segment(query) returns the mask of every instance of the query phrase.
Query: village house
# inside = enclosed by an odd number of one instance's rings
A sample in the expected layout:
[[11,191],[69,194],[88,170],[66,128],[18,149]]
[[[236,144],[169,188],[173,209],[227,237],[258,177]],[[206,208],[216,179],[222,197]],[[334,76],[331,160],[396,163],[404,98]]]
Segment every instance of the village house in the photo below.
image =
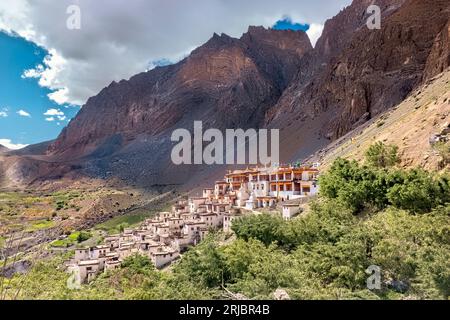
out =
[[170,247],[160,247],[155,251],[150,253],[150,257],[156,268],[160,269],[166,266],[179,257],[179,252],[176,250]]
[[289,220],[291,219],[300,212],[300,208],[299,204],[283,204],[282,207],[282,216],[284,220]]
[[237,213],[230,212],[226,214],[225,213],[223,220],[223,232],[225,233],[229,233],[233,231],[231,229],[233,220],[235,220],[242,217],[244,215]]
[[[242,217],[243,211],[252,212],[260,208],[274,208],[278,203],[298,199],[303,200],[318,193],[317,177],[319,172],[317,166],[303,167],[282,166],[275,168],[255,168],[231,171],[226,174],[223,181],[216,181],[214,188],[206,188],[202,190],[202,197],[192,197],[187,200],[180,200],[172,208],[171,212],[160,212],[154,217],[146,220],[137,228],[125,228],[122,233],[105,237],[104,244],[88,248],[80,248],[75,250],[75,255],[69,264],[69,269],[78,272],[80,283],[88,283],[97,275],[102,272],[119,268],[122,261],[131,256],[137,254],[147,256],[158,269],[164,268],[181,257],[182,253],[191,246],[195,246],[206,237],[211,230],[222,230],[226,233],[232,232],[233,221]],[[300,212],[299,204],[282,203],[282,217],[287,220],[292,218]]]

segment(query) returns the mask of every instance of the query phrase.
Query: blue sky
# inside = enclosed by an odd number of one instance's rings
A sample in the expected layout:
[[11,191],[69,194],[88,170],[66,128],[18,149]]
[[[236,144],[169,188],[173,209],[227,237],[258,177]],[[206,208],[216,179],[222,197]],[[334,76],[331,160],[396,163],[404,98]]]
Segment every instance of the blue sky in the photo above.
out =
[[307,24],[302,24],[293,22],[289,17],[284,17],[284,18],[278,21],[274,24],[273,29],[280,30],[294,30],[298,31],[301,30],[305,32],[309,30],[310,26]]
[[37,79],[28,79],[22,78],[24,71],[33,68],[42,63],[47,53],[46,51],[20,37],[16,37],[0,32],[0,79],[0,143],[7,144],[19,145],[36,143],[56,138],[61,130],[76,113],[79,109],[78,107],[60,106],[50,100],[47,96],[51,91],[38,85]]
[[[67,105],[59,105],[47,97],[51,91],[47,88],[40,86],[38,78],[23,77],[25,70],[35,69],[40,65],[44,65],[44,59],[49,53],[44,49],[20,37],[0,32],[0,74],[0,143],[11,148],[18,148],[27,145],[55,139],[61,131],[63,127],[67,125],[70,119],[74,117],[78,111],[80,107]],[[290,29],[307,31],[310,26],[293,22],[288,18],[284,18],[274,24],[272,28],[281,30]],[[162,59],[151,63],[155,65],[166,65],[171,63],[168,59]]]

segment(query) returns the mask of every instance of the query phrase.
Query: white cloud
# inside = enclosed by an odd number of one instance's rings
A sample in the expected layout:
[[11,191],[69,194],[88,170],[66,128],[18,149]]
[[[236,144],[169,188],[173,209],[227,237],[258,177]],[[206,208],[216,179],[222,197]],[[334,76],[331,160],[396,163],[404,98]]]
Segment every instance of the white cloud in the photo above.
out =
[[30,113],[27,112],[27,111],[20,109],[22,110],[17,111],[17,114],[23,117],[31,117]]
[[51,116],[60,115],[58,116],[64,115],[64,112],[60,111],[62,110],[56,109],[49,109],[43,114],[47,116]]
[[350,4],[351,0],[276,0],[205,0],[187,1],[141,0],[128,1],[126,7],[121,0],[77,0],[75,3],[81,7],[81,30],[70,30],[66,28],[66,22],[69,16],[66,12],[68,6],[74,4],[73,0],[16,0],[14,1],[0,1],[0,29],[9,32],[15,32],[48,50],[49,55],[42,64],[35,69],[25,70],[23,77],[38,79],[40,85],[49,88],[53,91],[48,97],[59,104],[68,103],[80,105],[114,80],[126,79],[135,74],[146,70],[152,62],[164,59],[176,61],[183,57],[192,49],[207,41],[214,32],[228,34],[237,38],[251,25],[262,25],[268,28],[285,15],[289,15],[294,22],[312,24],[309,33],[314,44],[326,19],[335,15],[346,5]]
[[9,139],[0,139],[0,145],[2,145],[7,148],[13,150],[21,149],[29,145],[25,144],[15,144]]
[[24,79],[29,78],[40,78],[44,70],[44,66],[41,64],[39,64],[36,68],[32,69],[25,70],[21,77]]
[[309,30],[305,33],[307,33],[310,39],[313,46],[315,46],[315,45],[317,41],[320,37],[323,31],[324,27],[324,25],[323,24],[319,24],[313,23],[312,25],[311,23]]
[[[45,119],[48,121],[52,121],[56,120],[55,117],[60,121],[62,121],[66,120],[66,116],[65,116],[64,112],[59,109],[49,109],[43,114],[46,116],[52,116],[48,118]],[[48,120],[48,119],[52,119],[53,120]]]
[[49,122],[51,122],[55,121],[55,118],[53,117],[47,117],[45,120]]
[[8,117],[8,108],[2,108],[0,111],[0,118],[4,118]]

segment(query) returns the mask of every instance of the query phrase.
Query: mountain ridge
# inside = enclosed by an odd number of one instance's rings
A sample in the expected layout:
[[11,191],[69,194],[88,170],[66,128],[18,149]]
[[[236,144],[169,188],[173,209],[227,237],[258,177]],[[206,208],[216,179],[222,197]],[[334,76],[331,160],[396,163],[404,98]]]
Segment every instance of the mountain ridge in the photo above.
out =
[[[192,129],[194,120],[203,121],[204,128],[281,128],[281,161],[287,162],[305,158],[372,118],[389,110],[408,96],[413,90],[448,66],[450,57],[448,48],[449,20],[449,2],[442,0],[354,0],[352,4],[327,22],[322,35],[313,49],[307,34],[301,31],[283,31],[251,26],[239,39],[217,34],[177,64],[157,68],[118,82],[113,82],[96,96],[90,98],[79,113],[48,148],[46,154],[29,156],[19,160],[9,172],[14,176],[37,183],[68,176],[75,178],[79,176],[101,179],[119,178],[126,183],[147,188],[191,188],[211,180],[225,170],[226,166],[200,166],[178,167],[170,162],[171,147],[170,134],[176,128]],[[368,4],[378,4],[382,10],[382,30],[364,29]]]
[[[388,110],[400,102],[425,81],[426,74],[433,75],[429,70],[433,68],[434,61],[448,61],[448,52],[435,50],[440,58],[432,58],[433,53],[432,49],[449,20],[449,3],[445,1],[427,1],[409,0],[407,1],[383,1],[384,7],[390,14],[386,16],[385,11],[381,30],[369,30],[365,28],[356,28],[354,35],[347,43],[341,53],[331,58],[326,67],[320,68],[314,79],[296,79],[284,93],[278,104],[268,111],[266,122],[272,127],[277,127],[293,118],[302,124],[321,118],[320,136],[334,140],[357,127],[371,118]],[[298,128],[285,128],[285,137],[294,134],[292,131]],[[387,3],[404,4],[394,10]],[[347,20],[342,17],[349,10],[344,10],[335,18]],[[297,146],[299,150],[305,143],[300,142]],[[329,36],[329,31],[325,30],[324,37]]]
[[[100,92],[98,96],[89,99],[78,115],[49,148],[49,154],[59,155],[69,148],[77,148],[79,143],[89,144],[90,140],[105,138],[117,133],[145,133],[156,135],[182,120],[184,111],[197,112],[197,120],[208,119],[203,115],[211,112],[214,107],[220,116],[214,124],[221,128],[248,123],[246,118],[235,124],[237,117],[228,120],[220,111],[225,107],[230,107],[227,111],[236,113],[245,108],[251,108],[274,103],[294,73],[300,57],[313,48],[304,32],[278,31],[251,27],[239,40],[225,35],[215,35],[203,45],[193,51],[190,56],[176,64],[136,75],[129,80],[111,84]],[[98,128],[95,122],[88,119],[91,107],[97,111],[114,113],[116,107],[121,115],[109,120],[113,125],[108,128]],[[271,57],[263,57],[256,52],[261,47],[271,51]],[[158,124],[148,125],[148,120],[158,118]],[[294,40],[298,41],[295,50],[288,47]],[[287,40],[280,37],[269,37],[273,33],[286,36]],[[276,60],[284,60],[284,65],[276,65]],[[270,35],[262,40],[261,34]],[[202,110],[205,103],[208,110]],[[98,131],[102,129],[107,129],[104,133]]]

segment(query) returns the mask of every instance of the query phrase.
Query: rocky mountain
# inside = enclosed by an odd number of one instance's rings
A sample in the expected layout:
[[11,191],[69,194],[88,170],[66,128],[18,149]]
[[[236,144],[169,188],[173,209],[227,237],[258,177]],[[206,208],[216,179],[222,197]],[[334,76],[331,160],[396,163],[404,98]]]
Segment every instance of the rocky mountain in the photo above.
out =
[[[130,80],[112,84],[87,102],[81,111],[49,149],[49,154],[71,157],[85,155],[97,148],[102,141],[113,138],[117,144],[120,139],[120,144],[133,140],[140,134],[155,136],[174,126],[181,128],[192,126],[193,120],[202,120],[207,124],[219,128],[248,127],[257,126],[264,117],[265,111],[275,103],[295,75],[301,59],[304,54],[312,50],[311,44],[306,34],[302,32],[267,30],[261,27],[250,27],[247,33],[240,39],[234,39],[224,34],[220,35],[215,34],[207,43],[192,52],[189,57],[174,65],[160,68],[132,77]],[[98,115],[102,116],[102,121],[98,121]]]
[[195,172],[204,168],[194,167],[189,169],[173,166],[170,161],[170,153],[173,145],[169,139],[172,131],[177,128],[192,128],[194,120],[203,120],[204,128],[211,127],[222,129],[259,127],[263,121],[267,110],[277,102],[282,93],[295,76],[304,55],[313,50],[309,39],[304,32],[269,30],[259,27],[252,27],[239,39],[234,39],[224,34],[220,35],[215,34],[207,43],[192,52],[190,56],[177,64],[159,68],[134,76],[130,80],[112,84],[87,102],[78,115],[49,148],[46,157],[58,163],[71,163],[83,169],[83,173],[93,177],[106,178],[116,176],[128,182],[152,187],[165,186],[173,187],[191,179]]
[[439,146],[439,142],[450,138],[450,68],[429,80],[412,92],[410,96],[394,108],[385,113],[376,116],[314,154],[307,160],[321,163],[324,168],[330,167],[334,160],[339,157],[356,160],[360,162],[364,161],[366,151],[374,142],[381,142],[398,146],[398,152],[401,161],[400,165],[404,167],[418,166],[431,171],[448,171],[450,167],[450,156],[443,145]]
[[[411,0],[407,1],[380,1],[383,17],[380,30],[371,30],[357,23],[347,23],[348,28],[355,30],[352,35],[338,28],[336,33],[328,28],[335,25],[338,21],[344,21],[338,25],[346,25],[345,21],[351,21],[351,16],[364,16],[364,6],[378,1],[354,1],[352,5],[328,23],[314,53],[325,57],[328,61],[325,66],[317,67],[313,76],[306,79],[300,75],[285,91],[279,101],[267,114],[267,122],[270,126],[283,128],[285,138],[297,134],[298,139],[295,150],[310,149],[311,141],[324,138],[334,140],[374,117],[388,110],[405,99],[412,90],[437,73],[443,71],[448,64],[448,42],[444,43],[448,30],[450,3],[444,0]],[[309,123],[321,128],[317,137],[311,137],[311,132],[305,131]],[[331,39],[339,39],[339,33],[347,34],[345,42],[339,41],[339,45],[333,47]],[[298,157],[306,154],[290,153],[284,157]]]
[[[195,186],[222,174],[224,169],[213,166],[174,166],[170,160],[172,130],[179,128],[192,129],[194,120],[202,120],[205,128],[281,128],[281,159],[286,162],[306,157],[369,120],[389,110],[407,97],[414,89],[444,70],[450,65],[449,33],[450,2],[446,0],[354,0],[352,4],[326,23],[324,30],[314,50],[305,32],[268,30],[261,27],[252,27],[239,39],[217,34],[179,63],[136,75],[130,79],[112,83],[96,96],[91,98],[56,140],[50,144],[45,154],[26,153],[12,155],[14,166],[8,168],[9,175],[18,180],[36,183],[64,177],[118,178],[129,184],[164,189],[182,186]],[[382,13],[381,30],[370,30],[366,27],[367,7],[372,4],[380,6]]]

